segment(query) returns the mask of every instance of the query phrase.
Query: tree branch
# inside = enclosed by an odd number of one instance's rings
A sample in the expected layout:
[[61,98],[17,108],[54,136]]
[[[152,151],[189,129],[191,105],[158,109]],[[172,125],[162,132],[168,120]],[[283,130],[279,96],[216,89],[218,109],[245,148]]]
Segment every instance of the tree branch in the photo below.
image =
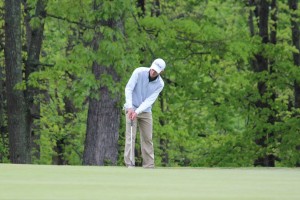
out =
[[74,24],[81,26],[88,29],[94,29],[95,27],[87,25],[81,22],[71,20],[67,18],[59,16],[57,16],[53,14],[47,13],[47,16],[53,18],[61,20]]

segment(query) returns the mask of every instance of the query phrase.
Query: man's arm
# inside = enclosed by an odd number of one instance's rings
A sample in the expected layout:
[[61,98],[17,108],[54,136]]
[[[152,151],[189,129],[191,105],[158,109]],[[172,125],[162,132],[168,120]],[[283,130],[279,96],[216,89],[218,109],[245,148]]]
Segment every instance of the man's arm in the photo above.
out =
[[164,86],[159,87],[156,91],[155,89],[155,92],[146,99],[144,101],[135,111],[136,114],[138,114],[142,112],[152,105],[156,100],[160,93],[163,89]]
[[125,97],[126,101],[125,106],[126,111],[128,109],[133,108],[132,101],[132,95],[133,91],[138,79],[138,72],[136,68],[133,73],[128,82],[125,88]]

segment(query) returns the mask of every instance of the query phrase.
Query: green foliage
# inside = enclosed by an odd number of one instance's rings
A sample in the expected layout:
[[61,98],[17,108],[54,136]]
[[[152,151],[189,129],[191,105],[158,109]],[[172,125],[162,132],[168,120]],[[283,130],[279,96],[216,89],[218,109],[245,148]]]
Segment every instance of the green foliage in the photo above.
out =
[[[290,10],[285,2],[278,2],[277,44],[262,44],[259,35],[251,36],[248,25],[249,11],[255,8],[246,6],[244,1],[227,0],[205,1],[161,1],[160,16],[153,15],[153,1],[147,1],[145,17],[138,17],[135,2],[127,0],[110,1],[72,0],[59,1],[49,0],[47,7],[48,16],[45,20],[45,30],[42,51],[41,62],[49,65],[40,67],[38,71],[30,75],[28,85],[38,88],[43,92],[36,100],[41,104],[41,118],[36,122],[40,128],[38,144],[40,145],[40,158],[36,158],[35,163],[51,164],[54,157],[61,156],[69,164],[81,164],[85,138],[88,98],[100,98],[101,94],[95,92],[102,86],[107,86],[113,94],[122,97],[119,103],[120,109],[124,102],[124,88],[128,79],[135,68],[141,66],[149,67],[154,58],[161,57],[167,62],[167,68],[162,76],[165,81],[165,88],[153,108],[155,157],[157,166],[192,166],[245,167],[253,165],[254,160],[264,155],[274,154],[277,159],[276,166],[294,166],[300,163],[299,157],[299,110],[295,109],[293,103],[294,96],[293,85],[295,80],[300,81],[300,67],[294,65],[292,55],[299,52],[291,43]],[[259,52],[269,60],[269,70],[258,73],[254,71],[252,62]],[[106,73],[98,78],[93,75],[92,66],[94,62],[107,67],[107,71],[113,68],[119,74],[119,81]],[[119,165],[123,165],[124,131],[124,117],[122,113],[119,141]],[[261,95],[256,85],[260,82],[264,82],[269,90]],[[255,140],[262,136],[268,137],[264,148],[256,144]],[[40,19],[32,18],[30,26],[35,27],[40,23]],[[20,83],[15,87],[26,91],[26,83]],[[257,102],[267,103],[269,107],[259,108]],[[0,152],[7,152],[7,148],[0,144]],[[30,0],[28,4],[34,8],[36,0]],[[274,116],[275,122],[269,123],[269,116]],[[58,155],[57,147],[62,147],[62,155]],[[254,21],[255,33],[259,32]],[[272,98],[274,92],[276,97]]]
[[[0,33],[1,37],[0,42],[0,94],[0,145],[0,162],[6,163],[10,162],[9,159],[9,151],[8,147],[9,145],[8,141],[7,124],[6,99],[5,82],[6,78],[5,77],[5,71],[4,40],[5,31],[4,29],[0,29]],[[0,22],[0,27],[4,27],[5,26],[4,15],[4,1],[0,1],[0,17],[1,15]]]
[[[287,110],[290,99],[292,95],[288,86],[297,77],[291,78],[292,74],[286,69],[299,70],[291,65],[291,56],[294,49],[284,41],[275,45],[260,45],[260,37],[250,37],[247,25],[247,14],[241,5],[228,1],[221,3],[217,1],[209,2],[203,13],[204,17],[197,20],[187,17],[167,23],[170,33],[165,39],[167,46],[167,60],[171,61],[173,67],[166,70],[166,76],[169,81],[163,95],[167,105],[160,117],[167,125],[157,128],[156,132],[163,132],[159,137],[167,138],[169,144],[167,151],[171,165],[220,166],[251,166],[256,158],[266,154],[277,155],[280,159],[284,157],[278,154],[281,145],[287,148],[283,151],[290,150],[290,154],[298,158],[297,146],[300,142],[296,140],[292,147],[282,140],[277,130],[284,124],[288,126],[283,130],[290,130],[291,123],[273,124],[267,123],[268,117]],[[252,74],[250,66],[255,54],[263,49],[265,57],[273,61],[273,74],[262,73]],[[261,97],[256,87],[257,82],[267,80],[267,86],[274,89],[278,95],[275,102],[270,101],[272,93],[266,93]],[[264,136],[266,132],[277,135],[267,141],[267,149],[259,148],[254,142],[258,137]],[[254,104],[259,100],[270,104],[272,108],[259,110]],[[294,165],[299,161],[294,159],[290,166]],[[162,156],[165,152],[158,151]],[[281,160],[280,165],[286,161]],[[164,46],[159,43],[157,46]]]
[[9,159],[8,139],[7,135],[6,135],[3,133],[1,133],[0,148],[0,162],[3,163],[8,163],[10,162]]

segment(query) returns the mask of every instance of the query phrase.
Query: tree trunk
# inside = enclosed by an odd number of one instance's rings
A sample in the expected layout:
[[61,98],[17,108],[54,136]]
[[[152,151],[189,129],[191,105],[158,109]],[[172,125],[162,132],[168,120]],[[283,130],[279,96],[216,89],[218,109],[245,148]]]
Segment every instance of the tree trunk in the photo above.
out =
[[0,106],[0,149],[2,149],[2,151],[0,151],[0,164],[6,158],[7,160],[8,155],[5,154],[5,153],[8,148],[7,137],[8,139],[6,116],[5,89],[5,84],[4,82],[5,80],[3,72],[2,66],[0,66]]
[[[28,119],[31,137],[31,147],[35,149],[34,157],[39,160],[40,154],[40,148],[38,144],[33,141],[39,140],[39,129],[38,125],[33,122],[40,117],[40,104],[36,97],[38,96],[40,92],[39,89],[28,84],[30,74],[37,71],[39,66],[40,60],[40,55],[42,46],[44,29],[44,20],[46,17],[46,7],[48,0],[38,0],[36,4],[34,18],[30,15],[30,7],[29,9],[26,0],[24,3],[25,19],[24,17],[26,27],[27,51],[27,59],[25,63],[25,79],[27,84],[26,95],[26,99],[29,109]],[[31,27],[30,22],[33,18],[40,20],[39,26]]]
[[160,1],[158,0],[154,0],[153,5],[152,3],[151,15],[152,17],[156,17],[160,16]]
[[[84,149],[83,162],[84,165],[116,165],[118,158],[118,142],[120,122],[121,114],[121,110],[118,105],[120,100],[120,94],[118,93],[112,94],[107,84],[102,84],[98,91],[95,93],[99,94],[99,100],[91,97],[89,99],[89,106],[87,124],[87,129]],[[110,76],[115,83],[120,82],[120,78],[113,65],[107,66],[102,65],[94,61],[93,63],[92,70],[95,78],[101,82],[102,76]],[[112,20],[102,21],[102,25],[106,25],[113,29],[124,31],[124,26],[122,21],[118,21],[111,19]],[[104,37],[101,33],[95,33],[94,39],[91,45],[94,51],[98,50]]]
[[[86,139],[85,142],[83,164],[88,165],[116,165],[118,157],[118,140],[120,121],[120,117],[121,111],[118,107],[119,100],[119,96],[113,97],[107,86],[104,86],[99,89],[100,99],[90,98],[89,104]],[[101,75],[106,73],[113,76],[118,82],[118,77],[114,71],[113,67],[107,67],[101,66],[94,62],[93,67],[93,72],[98,80],[100,79]]]
[[[291,17],[292,33],[292,41],[297,50],[300,51],[300,37],[299,26],[296,19],[300,18],[295,14],[293,12]],[[300,108],[300,82],[296,80],[294,82],[294,94],[295,98],[294,102],[295,104],[295,108]],[[289,8],[294,12],[298,10],[298,1],[296,0],[289,0]],[[300,54],[298,53],[293,53],[293,57],[294,63],[296,66],[300,67]]]
[[30,148],[30,139],[29,128],[27,119],[27,115],[28,111],[23,91],[21,89],[17,89],[16,86],[22,84],[22,57],[21,24],[21,4],[20,0],[5,0],[5,53],[6,75],[7,102],[8,124],[9,139],[10,155],[10,159],[12,163],[31,163]]
[[[290,10],[294,13],[291,14],[292,36],[292,41],[297,50],[300,51],[300,38],[299,25],[295,19],[299,19],[299,16],[293,12],[298,11],[298,1],[296,0],[290,0],[288,1]],[[294,106],[297,110],[298,109],[300,108],[300,81],[298,80],[294,80]],[[293,53],[293,57],[294,63],[297,67],[300,67],[300,54],[298,51],[297,53]],[[296,165],[298,168],[300,165],[299,161]],[[297,146],[297,150],[300,151],[300,146]],[[295,118],[300,117],[298,116],[294,116]]]
[[140,9],[138,13],[139,18],[140,17],[144,17],[146,13],[146,5],[144,4],[146,4],[145,0],[137,0],[137,8]]
[[[249,5],[251,6],[256,5],[255,13],[258,20],[259,35],[262,39],[262,45],[266,44],[270,42],[269,37],[268,27],[269,13],[269,4],[267,0],[262,0],[257,2],[249,0]],[[255,103],[255,105],[258,111],[258,116],[260,119],[260,115],[264,115],[260,112],[265,109],[272,110],[271,105],[265,100],[263,100],[268,93],[272,89],[267,87],[266,80],[259,80],[257,86],[260,95],[260,99]],[[259,73],[268,71],[269,65],[269,60],[263,56],[263,52],[259,52],[259,53],[255,55],[255,60],[251,61],[254,72]],[[261,146],[261,148],[268,149],[268,142],[270,138],[274,137],[274,133],[270,132],[269,133],[267,129],[263,128],[260,130],[258,130],[256,142],[257,145]],[[266,154],[254,161],[254,166],[266,166],[271,167],[275,166],[275,156],[271,154],[267,153]],[[273,114],[269,114],[266,122],[266,126],[273,125],[275,122],[275,118]],[[250,31],[251,35],[255,34],[253,27],[253,20],[249,19],[249,23]],[[276,32],[272,31],[271,34],[271,38],[272,42],[276,42]],[[274,100],[276,95],[272,92],[271,98]],[[272,6],[276,5],[276,1],[272,1]],[[271,17],[276,20],[274,13]],[[250,17],[254,15],[251,12]],[[272,73],[271,70],[267,73]]]

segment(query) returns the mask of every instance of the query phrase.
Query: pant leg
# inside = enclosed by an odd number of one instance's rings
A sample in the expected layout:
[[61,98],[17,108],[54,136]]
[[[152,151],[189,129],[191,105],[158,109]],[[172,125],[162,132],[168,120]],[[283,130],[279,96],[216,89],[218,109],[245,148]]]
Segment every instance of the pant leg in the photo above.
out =
[[[137,120],[134,120],[133,123],[132,133],[133,131],[132,138],[132,145],[131,142],[131,122],[126,113],[125,119],[126,117],[126,125],[125,142],[124,159],[125,164],[126,166],[130,166],[135,165],[135,151],[134,153],[135,145],[136,136],[137,124]],[[133,155],[133,160],[131,164],[130,158],[130,154],[132,153]]]
[[138,124],[140,131],[141,147],[143,162],[143,167],[147,168],[151,168],[154,167],[154,150],[152,138],[153,125],[152,118],[152,113],[150,112],[145,112],[138,115]]

